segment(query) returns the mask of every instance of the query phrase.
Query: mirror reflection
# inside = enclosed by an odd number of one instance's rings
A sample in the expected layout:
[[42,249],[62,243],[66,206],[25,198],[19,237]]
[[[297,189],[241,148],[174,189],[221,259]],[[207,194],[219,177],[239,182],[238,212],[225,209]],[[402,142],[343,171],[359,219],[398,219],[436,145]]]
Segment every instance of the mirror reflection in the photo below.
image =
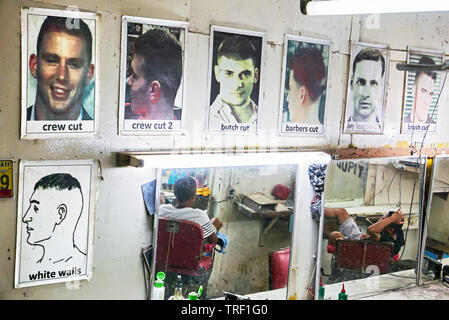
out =
[[343,288],[349,299],[365,297],[381,291],[405,286],[416,282],[415,268],[417,264],[419,252],[419,243],[420,205],[422,182],[424,175],[423,159],[417,157],[349,160],[333,161],[328,168],[326,180],[324,218],[322,238],[320,289],[318,293],[318,299],[338,299]]
[[443,266],[449,263],[449,220],[446,215],[449,209],[449,156],[436,156],[433,161],[432,178],[430,185],[429,202],[427,205],[427,230],[426,234],[423,260],[421,269],[424,281],[430,280],[442,279],[449,283],[449,270],[442,270]]
[[160,183],[161,189],[157,223],[156,265],[153,275],[156,281],[159,276],[163,278],[164,299],[189,298],[189,294],[193,292],[190,299],[217,299],[241,297],[277,299],[286,299],[294,205],[294,189],[297,165],[265,166],[222,167],[177,169],[162,169]]

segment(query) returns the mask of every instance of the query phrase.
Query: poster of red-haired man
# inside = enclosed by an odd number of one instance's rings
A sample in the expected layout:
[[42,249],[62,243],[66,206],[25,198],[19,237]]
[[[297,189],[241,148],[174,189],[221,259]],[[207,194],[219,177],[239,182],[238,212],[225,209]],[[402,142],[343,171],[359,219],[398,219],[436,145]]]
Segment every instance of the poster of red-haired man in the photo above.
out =
[[280,125],[280,135],[324,135],[324,130],[326,103],[326,97],[329,73],[329,62],[331,50],[331,46],[330,41],[303,37],[291,35],[286,35],[284,45],[284,57],[283,66],[279,121]]

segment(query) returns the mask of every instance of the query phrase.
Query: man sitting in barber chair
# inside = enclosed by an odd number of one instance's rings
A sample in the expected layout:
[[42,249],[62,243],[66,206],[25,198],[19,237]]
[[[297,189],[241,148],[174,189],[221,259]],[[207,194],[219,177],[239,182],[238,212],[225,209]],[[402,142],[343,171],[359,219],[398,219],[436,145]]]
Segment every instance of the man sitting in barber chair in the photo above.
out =
[[[203,231],[203,247],[209,246],[209,252],[213,253],[214,248],[217,243],[223,247],[222,241],[217,236],[225,236],[218,232],[222,226],[222,222],[217,218],[209,219],[207,211],[193,207],[195,203],[196,195],[196,183],[194,179],[190,177],[184,177],[177,180],[174,184],[174,192],[176,199],[177,205],[166,204],[162,196],[159,208],[159,217],[178,220],[190,221],[200,225]],[[187,286],[192,288],[195,292],[201,283],[204,287],[202,298],[206,295],[208,277],[210,276],[210,269],[205,279],[198,279],[193,276],[183,275],[182,280],[184,288]],[[166,271],[166,282],[171,290],[177,275]]]
[[177,180],[174,185],[174,193],[178,204],[174,206],[170,204],[161,204],[159,208],[159,216],[165,218],[185,220],[197,223],[203,228],[203,237],[208,243],[215,244],[218,242],[217,233],[222,226],[222,222],[217,218],[209,219],[207,211],[196,208],[191,208],[194,206],[196,198],[196,183],[194,179],[190,177],[184,177]]
[[[324,208],[324,214],[326,218],[336,218],[339,224],[338,231],[330,232],[328,238],[328,252],[334,254],[336,250],[336,241],[347,239],[358,240],[364,240],[378,242],[389,242],[393,244],[392,260],[394,262],[399,260],[399,252],[401,248],[405,243],[402,228],[404,221],[401,208],[396,211],[391,211],[386,214],[377,222],[367,228],[367,234],[363,234],[355,222],[344,208]],[[392,266],[389,271],[398,271],[398,266]]]
[[324,215],[328,218],[337,218],[339,226],[339,231],[334,231],[329,234],[329,242],[331,245],[335,245],[335,241],[341,239],[369,240],[378,241],[391,241],[394,245],[394,255],[398,254],[399,250],[404,244],[404,236],[402,230],[402,226],[404,223],[404,219],[401,208],[396,211],[391,211],[385,215],[382,219],[367,228],[367,234],[363,234],[355,222],[344,208],[324,208]]

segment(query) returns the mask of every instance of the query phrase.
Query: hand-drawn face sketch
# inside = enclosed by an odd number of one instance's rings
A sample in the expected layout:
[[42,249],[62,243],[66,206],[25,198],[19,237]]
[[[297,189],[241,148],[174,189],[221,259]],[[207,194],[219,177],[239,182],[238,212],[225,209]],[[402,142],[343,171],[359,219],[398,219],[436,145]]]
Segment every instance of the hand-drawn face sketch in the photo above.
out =
[[[438,106],[437,104],[441,86],[441,74],[434,71],[419,71],[415,72],[406,72],[406,86],[404,95],[402,133],[408,133],[413,132],[422,133],[428,131],[433,132],[437,131]],[[431,65],[444,63],[444,52],[425,49],[409,48],[407,62],[412,63]]]
[[386,46],[372,44],[358,43],[353,43],[351,47],[351,74],[349,78],[346,107],[344,133],[383,133],[386,83],[388,77],[389,59],[388,50]]
[[23,8],[22,14],[22,138],[35,138],[68,137],[93,135],[96,131],[95,127],[97,94],[98,88],[96,67],[97,63],[96,46],[96,14],[32,8]]
[[30,162],[21,162],[20,167],[21,184],[19,195],[18,234],[18,253],[16,263],[16,287],[26,286],[73,280],[72,277],[87,278],[90,272],[88,266],[89,258],[89,237],[92,230],[91,219],[91,190],[93,163],[86,162],[82,163],[47,166]]
[[[78,180],[69,174],[61,173],[55,173],[42,178],[35,184],[34,191],[30,197],[28,210],[22,220],[27,225],[26,229],[28,235],[27,244],[41,246],[43,249],[42,257],[37,261],[41,264],[44,259],[54,263],[84,260],[86,254],[79,249],[74,242],[74,237],[68,237],[67,234],[74,234],[83,209],[83,194]],[[61,250],[62,247],[66,249]]]

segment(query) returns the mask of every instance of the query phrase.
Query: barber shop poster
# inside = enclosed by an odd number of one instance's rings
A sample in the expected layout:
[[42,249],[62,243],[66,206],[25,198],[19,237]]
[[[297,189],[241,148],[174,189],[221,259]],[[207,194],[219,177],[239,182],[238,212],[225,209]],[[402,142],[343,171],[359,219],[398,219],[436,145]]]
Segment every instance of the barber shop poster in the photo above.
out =
[[185,110],[184,75],[185,61],[184,56],[188,22],[183,22],[124,16],[122,16],[122,38],[120,90],[119,127],[119,135],[143,135],[167,133],[182,133],[182,117]]
[[209,70],[209,77],[207,107],[207,127],[209,131],[225,133],[256,133],[259,111],[262,106],[262,92],[261,88],[263,56],[264,33],[215,26],[211,26],[210,37]]
[[97,45],[98,31],[97,14],[74,11],[68,11],[32,8],[22,8],[22,104],[21,139],[37,139],[93,136],[97,132],[98,126],[98,50]]
[[331,51],[330,41],[302,37],[291,35],[285,35],[284,50],[283,67],[281,87],[281,95],[279,119],[281,135],[323,135],[324,131],[327,86],[329,74],[329,58]]
[[19,182],[17,224],[17,239],[15,273],[15,288],[87,279],[91,278],[93,231],[96,185],[96,163],[92,160],[79,160],[73,161],[63,160],[61,161],[21,161],[19,167]]
[[348,81],[344,128],[343,133],[381,134],[384,130],[384,123],[389,62],[389,50],[387,46],[383,45],[373,44],[358,42],[351,43],[350,70]]
[[[409,133],[414,132],[418,133],[433,132],[437,131],[438,108],[440,89],[441,91],[441,73],[433,71],[407,71],[406,76],[402,120],[402,133]],[[432,65],[444,63],[444,51],[439,51],[415,48],[408,48],[407,63]]]

